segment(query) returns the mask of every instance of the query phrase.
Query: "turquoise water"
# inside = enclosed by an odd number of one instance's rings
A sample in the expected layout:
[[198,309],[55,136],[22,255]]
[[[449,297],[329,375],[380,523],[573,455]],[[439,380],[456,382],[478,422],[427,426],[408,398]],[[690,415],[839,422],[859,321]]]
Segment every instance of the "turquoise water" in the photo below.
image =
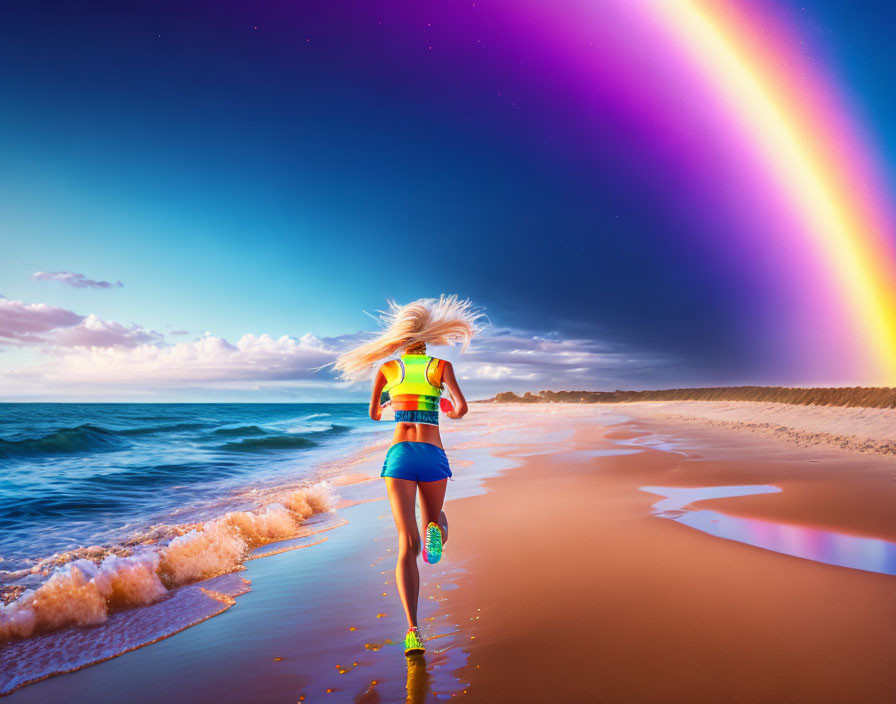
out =
[[41,557],[90,545],[113,545],[151,524],[200,520],[222,512],[256,505],[250,494],[271,486],[314,480],[315,467],[327,459],[370,440],[371,434],[389,432],[387,425],[370,423],[365,404],[0,404],[0,571],[20,568]]

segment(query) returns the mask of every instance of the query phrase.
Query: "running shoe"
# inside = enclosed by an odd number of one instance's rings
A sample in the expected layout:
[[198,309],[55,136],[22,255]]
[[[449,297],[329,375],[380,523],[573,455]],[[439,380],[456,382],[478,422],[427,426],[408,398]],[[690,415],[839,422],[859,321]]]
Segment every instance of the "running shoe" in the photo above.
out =
[[405,640],[405,655],[411,655],[417,653],[421,653],[425,652],[425,646],[417,628],[413,626],[413,628],[408,629]]
[[436,523],[430,522],[426,528],[423,549],[423,557],[424,561],[430,564],[435,564],[441,559],[442,551],[442,535],[441,530]]

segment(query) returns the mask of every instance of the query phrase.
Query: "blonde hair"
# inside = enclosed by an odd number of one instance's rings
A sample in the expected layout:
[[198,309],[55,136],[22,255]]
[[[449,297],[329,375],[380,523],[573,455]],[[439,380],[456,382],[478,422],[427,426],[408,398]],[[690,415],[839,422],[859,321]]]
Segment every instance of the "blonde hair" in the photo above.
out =
[[377,362],[398,352],[421,343],[437,345],[461,344],[461,352],[466,350],[473,336],[481,331],[484,326],[480,323],[485,314],[468,299],[461,300],[455,295],[447,296],[443,294],[437,299],[420,299],[403,306],[388,300],[388,311],[379,311],[378,321],[385,329],[376,337],[340,355],[334,364],[334,368],[340,373],[340,378],[347,381],[358,381],[369,377]]

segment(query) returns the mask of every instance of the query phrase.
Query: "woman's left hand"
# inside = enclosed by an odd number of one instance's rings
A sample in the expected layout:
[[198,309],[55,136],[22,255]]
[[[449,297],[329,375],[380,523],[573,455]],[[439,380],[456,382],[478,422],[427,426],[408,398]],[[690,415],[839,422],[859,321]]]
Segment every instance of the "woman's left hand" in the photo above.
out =
[[390,406],[390,402],[387,401],[385,404],[378,405],[375,409],[371,408],[370,412],[370,416],[372,420],[379,421],[382,419],[382,411],[386,408]]

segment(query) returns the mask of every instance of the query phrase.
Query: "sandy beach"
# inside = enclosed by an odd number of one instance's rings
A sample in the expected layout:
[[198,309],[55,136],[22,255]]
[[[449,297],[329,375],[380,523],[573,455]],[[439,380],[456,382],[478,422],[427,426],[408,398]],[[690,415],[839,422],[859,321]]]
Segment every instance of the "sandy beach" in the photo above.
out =
[[896,93],[896,3],[783,0],[561,0],[437,2],[105,2],[7,2],[1,7],[0,252],[0,704],[819,704],[896,704]]
[[[406,661],[400,646],[405,627],[392,576],[395,530],[378,473],[383,447],[372,446],[351,459],[351,476],[339,486],[336,510],[309,519],[304,543],[267,545],[227,580],[239,579],[246,592],[222,599],[222,613],[152,644],[68,674],[59,674],[15,690],[6,701],[252,702],[427,702],[458,698],[479,702],[553,701],[596,702],[891,702],[896,696],[891,654],[896,651],[896,514],[896,466],[892,457],[846,450],[825,444],[808,447],[778,436],[613,407],[549,405],[482,405],[444,433],[456,479],[448,487],[449,540],[442,563],[422,566],[421,614],[429,648],[424,659]],[[9,644],[0,647],[0,678],[10,676]]]
[[[490,483],[491,494],[457,502],[454,550],[467,552],[476,589],[460,591],[456,603],[482,609],[483,617],[472,626],[470,701],[518,701],[533,695],[542,700],[613,702],[892,702],[896,691],[890,656],[896,645],[893,577],[801,559],[727,540],[649,516],[657,497],[637,490],[640,484],[678,487],[774,484],[782,492],[704,501],[697,507],[809,531],[789,535],[794,542],[818,539],[815,529],[894,540],[896,525],[891,509],[896,498],[896,468],[889,462],[829,452],[812,452],[714,430],[680,429],[675,452],[650,449],[636,454],[601,457],[608,440],[634,443],[670,429],[632,421],[599,436],[590,428],[576,431],[574,451],[528,459],[522,467]],[[549,510],[558,512],[551,530],[530,519]]]

